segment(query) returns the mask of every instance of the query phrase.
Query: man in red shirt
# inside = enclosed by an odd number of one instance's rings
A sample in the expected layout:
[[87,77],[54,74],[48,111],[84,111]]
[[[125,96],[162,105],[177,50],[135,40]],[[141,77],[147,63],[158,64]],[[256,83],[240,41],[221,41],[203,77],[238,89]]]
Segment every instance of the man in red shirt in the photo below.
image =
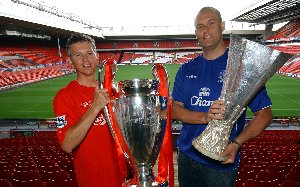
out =
[[67,61],[73,64],[77,71],[77,75],[76,79],[72,81],[65,87],[58,91],[53,101],[54,112],[57,120],[57,136],[62,149],[68,153],[73,153],[73,160],[77,179],[79,187],[121,187],[124,180],[124,175],[120,170],[116,145],[110,131],[102,109],[110,102],[109,97],[106,89],[99,89],[95,74],[99,60],[99,56],[96,50],[95,41],[89,36],[81,34],[74,34],[68,39],[66,47],[68,57]]

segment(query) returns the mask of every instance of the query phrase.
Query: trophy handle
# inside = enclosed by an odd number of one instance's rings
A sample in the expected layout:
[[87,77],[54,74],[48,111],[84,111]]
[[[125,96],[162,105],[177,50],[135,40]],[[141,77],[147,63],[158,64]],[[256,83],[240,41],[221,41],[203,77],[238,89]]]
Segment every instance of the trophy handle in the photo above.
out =
[[[103,89],[101,88],[105,87],[102,85],[104,84],[102,80],[104,67],[107,61],[102,61],[104,62],[100,64],[98,75],[98,80],[99,88]],[[112,134],[114,139],[115,139],[115,135],[114,131],[112,127],[112,125],[111,118],[110,120],[108,109],[106,105],[103,110],[104,112],[105,117],[109,125],[108,125],[110,130]]]
[[103,73],[102,73],[104,68],[105,62],[105,61],[101,63],[99,67],[98,78],[98,80],[99,88],[103,88],[102,79]]
[[161,64],[154,64],[152,67],[152,74],[156,80],[159,80],[158,89],[158,94],[161,96],[168,97],[169,95],[169,77],[166,68]]
[[[165,119],[161,119],[161,123],[164,123],[165,129],[163,140],[161,145],[159,145],[160,153],[158,165],[158,179],[161,183],[161,185],[168,183],[166,180],[167,180],[167,176],[168,174],[164,172],[164,170],[168,170],[169,174],[169,182],[170,187],[174,187],[174,174],[173,157],[172,134],[171,111],[171,101],[169,97],[169,79],[167,71],[163,64],[154,64],[152,67],[152,73],[156,80],[158,80],[158,89],[157,87],[160,103],[161,101],[161,110],[166,110],[167,108],[167,118]],[[161,180],[165,180],[165,181],[161,181]],[[159,164],[162,163],[164,164]]]
[[[103,109],[104,114],[108,124],[108,126],[113,137],[116,143],[117,147],[117,148],[121,149],[126,160],[132,169],[134,169],[135,168],[132,159],[131,161],[129,154],[131,153],[123,146],[125,145],[122,145],[124,141],[120,135],[120,130],[115,123],[117,123],[112,121],[115,116],[112,114],[114,116],[111,116],[109,111],[113,112],[111,104],[108,108],[108,105],[106,105]],[[101,64],[100,65],[98,75],[98,80],[99,88],[103,89],[105,84],[102,80],[103,75],[105,76],[103,72],[106,64],[109,61],[105,61]],[[112,68],[111,71],[106,72],[109,73],[111,78],[111,84],[113,84],[113,78],[116,72],[112,72]],[[111,89],[108,89],[110,97],[118,96],[119,94],[120,93],[115,93],[115,95],[113,96],[113,89],[109,88]],[[125,175],[125,180],[127,180],[127,178],[129,174],[128,173],[126,177]],[[109,64],[107,65],[111,65],[113,64]],[[134,174],[132,175],[137,175],[135,174]]]

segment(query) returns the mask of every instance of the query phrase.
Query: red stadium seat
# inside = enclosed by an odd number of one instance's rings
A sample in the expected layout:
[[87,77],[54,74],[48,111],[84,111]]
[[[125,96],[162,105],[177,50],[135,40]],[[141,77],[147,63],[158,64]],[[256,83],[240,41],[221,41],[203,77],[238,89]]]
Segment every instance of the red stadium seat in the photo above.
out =
[[1,171],[0,169],[0,179],[4,179],[8,181],[12,181],[13,177],[13,173],[9,171]]
[[8,171],[13,172],[14,170],[14,169],[11,165],[7,164],[9,165],[1,165],[0,163],[0,171]]
[[253,169],[252,171],[243,171],[238,174],[237,178],[240,179],[244,179],[255,178],[256,177],[256,173]]
[[243,187],[244,182],[246,182],[246,180],[241,179],[237,179],[235,183],[235,187]]
[[300,182],[297,182],[289,180],[285,180],[280,186],[281,187],[300,187]]
[[74,170],[74,166],[72,160],[66,159],[60,159],[62,160],[57,160],[57,163],[61,169],[65,170],[67,173],[71,173],[74,172],[75,168]]
[[62,170],[59,166],[55,165],[56,166],[50,166],[40,167],[40,171],[43,172],[55,172],[62,171]]
[[[300,160],[296,162],[294,168],[293,166],[293,170],[295,170],[299,172],[300,172]],[[300,153],[299,155],[299,160],[300,158]]]
[[49,181],[46,183],[46,187],[76,187],[78,186],[76,181],[74,180],[68,180],[64,181]]
[[283,158],[277,162],[280,162],[278,163],[292,165],[297,162],[298,156],[288,156],[284,158]]
[[53,172],[44,172],[42,175],[42,179],[45,181],[67,181],[69,179],[68,174],[64,171],[55,171]]
[[279,183],[282,183],[284,181],[285,177],[285,175],[281,173],[277,172],[263,171],[261,171],[257,174],[256,179],[256,180],[261,181],[271,182],[275,181]]
[[0,179],[0,187],[13,187],[11,183],[4,179]]
[[252,163],[251,167],[257,171],[266,170],[270,165],[260,161],[256,161]]
[[293,167],[293,165],[284,164],[278,163],[275,164],[271,165],[267,170],[271,172],[279,172],[284,174],[284,175],[290,172]]
[[17,171],[14,173],[13,180],[14,181],[28,181],[39,180],[41,177],[39,173],[37,172],[39,171]]
[[45,159],[41,160],[38,160],[37,162],[37,166],[39,170],[44,170],[44,168],[53,167],[57,167],[58,165],[53,161],[49,159]]
[[29,164],[28,165],[24,164],[22,165],[18,165],[15,169],[15,171],[25,171],[23,172],[30,171],[37,171],[37,167],[35,165]]
[[34,180],[32,181],[14,181],[12,182],[13,186],[14,187],[43,187],[45,186],[43,182],[40,180]]
[[279,187],[279,186],[278,182],[274,181],[270,182],[262,181],[250,180],[252,179],[248,180],[244,183],[244,187]]
[[294,170],[293,170],[289,172],[286,177],[287,179],[292,181],[299,182],[300,182],[300,171]]

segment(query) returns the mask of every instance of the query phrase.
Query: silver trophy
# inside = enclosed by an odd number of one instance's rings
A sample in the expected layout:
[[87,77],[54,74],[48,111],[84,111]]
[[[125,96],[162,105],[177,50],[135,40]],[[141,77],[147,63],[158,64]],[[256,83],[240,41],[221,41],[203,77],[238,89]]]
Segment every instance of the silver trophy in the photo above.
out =
[[[115,83],[114,84],[117,90],[121,90],[121,94],[112,102],[112,104],[118,127],[124,140],[121,146],[125,154],[134,170],[133,179],[123,184],[123,186],[134,186],[143,187],[162,186],[167,185],[167,182],[161,185],[154,183],[154,176],[152,168],[155,164],[160,151],[166,127],[166,120],[160,118],[160,112],[167,104],[167,97],[160,97],[157,89],[160,83],[157,79],[135,79],[133,80],[126,80]],[[108,119],[108,123],[113,134],[115,134],[113,127],[111,127],[111,123]],[[153,65],[152,74],[156,76],[156,69]],[[105,111],[107,118],[109,118],[108,115],[112,115]]]
[[252,98],[262,87],[279,69],[292,55],[283,53],[266,46],[257,43],[240,37],[235,35],[231,35],[226,72],[220,98],[219,99],[224,101],[225,105],[225,112],[223,120],[213,120],[209,122],[205,130],[197,137],[193,140],[192,145],[201,153],[215,160],[223,161],[227,159],[220,156],[227,146],[229,141],[229,138],[233,125],[240,116],[248,103]]

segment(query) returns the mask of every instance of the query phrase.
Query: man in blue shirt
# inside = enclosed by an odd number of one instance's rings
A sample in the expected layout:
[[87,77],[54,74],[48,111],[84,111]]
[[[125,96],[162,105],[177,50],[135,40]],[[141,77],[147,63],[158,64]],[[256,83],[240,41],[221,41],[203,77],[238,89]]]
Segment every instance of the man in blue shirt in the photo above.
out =
[[224,114],[224,106],[223,101],[217,100],[220,96],[228,58],[228,49],[224,44],[222,32],[225,30],[225,24],[222,20],[220,13],[217,9],[210,7],[205,7],[200,10],[195,19],[195,33],[199,43],[203,50],[203,54],[182,65],[177,73],[172,94],[173,100],[172,118],[181,121],[183,125],[178,141],[179,152],[178,159],[178,170],[180,187],[198,187],[202,186],[215,187],[233,187],[235,183],[240,158],[239,149],[242,144],[260,134],[271,122],[273,118],[271,107],[271,101],[267,94],[265,86],[258,92],[250,102],[248,106],[254,114],[253,120],[244,129],[246,113],[244,112],[234,125],[230,137],[231,142],[235,142],[229,144],[221,155],[223,157],[229,157],[225,162],[220,162],[207,157],[196,150],[192,145],[193,139],[200,135],[210,121],[214,119],[222,119],[222,114]]

